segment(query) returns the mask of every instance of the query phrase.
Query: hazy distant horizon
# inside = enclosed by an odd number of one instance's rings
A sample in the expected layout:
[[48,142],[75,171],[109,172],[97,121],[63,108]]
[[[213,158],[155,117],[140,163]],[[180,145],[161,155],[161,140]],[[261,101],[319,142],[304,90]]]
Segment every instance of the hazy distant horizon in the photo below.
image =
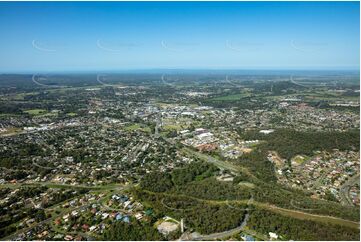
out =
[[151,74],[191,74],[212,74],[247,75],[309,75],[332,74],[341,74],[360,75],[360,69],[200,69],[195,68],[193,69],[175,68],[171,69],[161,68],[154,68],[144,69],[138,68],[140,69],[108,70],[99,70],[59,71],[7,71],[1,72],[0,70],[0,75],[22,75],[45,74],[49,74],[58,75],[65,74],[69,75],[86,74]]

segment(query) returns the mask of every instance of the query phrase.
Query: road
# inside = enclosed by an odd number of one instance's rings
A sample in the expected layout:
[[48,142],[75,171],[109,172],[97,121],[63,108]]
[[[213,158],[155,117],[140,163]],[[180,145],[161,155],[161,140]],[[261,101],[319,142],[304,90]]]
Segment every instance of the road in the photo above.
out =
[[240,226],[237,227],[229,230],[217,233],[214,233],[206,235],[199,235],[194,236],[194,234],[191,234],[187,236],[185,236],[183,237],[187,239],[185,240],[191,240],[198,241],[203,240],[207,241],[212,240],[219,240],[224,238],[229,237],[242,231],[247,224],[250,215],[249,212],[249,205],[251,205],[254,201],[253,194],[249,200],[248,199],[247,206],[248,206],[247,209],[245,209],[246,212],[243,220],[240,225]]
[[[201,159],[214,164],[218,167],[224,169],[232,171],[237,173],[241,171],[243,169],[228,162],[219,160],[209,155],[198,152],[191,149],[183,145],[183,149],[186,153],[194,155]],[[155,133],[152,135],[155,137],[159,137],[158,128],[160,126],[161,122],[161,117],[159,113],[157,117],[156,124]],[[171,145],[176,145],[175,141],[171,139],[163,137],[163,139]]]
[[56,169],[56,167],[52,167],[42,166],[38,164],[34,161],[33,161],[32,165],[33,163],[33,165],[43,169],[50,170]]
[[209,155],[194,151],[187,147],[182,148],[188,153],[189,153],[198,157],[199,158],[208,162],[216,165],[217,167],[228,170],[238,173],[243,168],[234,165],[228,162],[219,160]]
[[0,185],[0,188],[7,188],[5,187],[12,188],[18,188],[28,186],[44,186],[52,188],[76,189],[83,189],[101,191],[119,190],[123,190],[132,186],[134,185],[130,184],[126,185],[122,184],[113,184],[98,186],[90,186],[79,184],[77,185],[65,184],[50,182],[34,182],[30,183],[22,183],[8,184],[10,183]]
[[307,88],[309,87],[306,86],[296,82],[293,80],[293,76],[290,76],[290,82],[296,85]]
[[214,240],[218,240],[224,238],[229,237],[242,231],[242,230],[247,224],[249,217],[249,213],[246,213],[245,216],[244,220],[242,221],[241,225],[233,229],[218,233],[215,233],[207,235],[202,235],[199,237],[195,237],[191,239],[197,241],[202,240],[207,240],[205,241]]
[[[315,214],[297,210],[282,208],[271,204],[259,202],[252,200],[226,200],[228,201],[221,200],[217,200],[203,199],[188,195],[177,195],[171,194],[164,192],[158,194],[161,194],[165,196],[177,197],[181,197],[188,198],[202,202],[207,202],[213,204],[219,204],[226,205],[231,202],[235,204],[251,204],[258,207],[282,214],[283,215],[299,219],[305,219],[314,221],[319,222],[336,224],[353,228],[359,229],[360,225],[359,221],[354,221],[332,216],[327,215]],[[157,194],[156,192],[152,192],[147,190],[142,190],[151,194]]]
[[356,174],[356,175],[350,178],[344,183],[340,189],[340,193],[341,203],[344,205],[354,206],[351,199],[349,195],[350,188],[354,185],[358,183],[359,185],[360,181],[360,174]]
[[158,112],[157,117],[154,136],[156,138],[160,137],[159,136],[159,129],[161,126],[161,114],[159,113]]

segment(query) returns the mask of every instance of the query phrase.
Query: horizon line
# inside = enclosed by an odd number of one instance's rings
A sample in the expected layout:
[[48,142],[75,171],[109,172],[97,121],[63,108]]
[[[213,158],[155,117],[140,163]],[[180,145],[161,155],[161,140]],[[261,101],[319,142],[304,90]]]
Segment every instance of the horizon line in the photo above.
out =
[[120,69],[116,70],[112,69],[82,70],[24,70],[0,71],[0,75],[9,74],[24,74],[22,75],[38,73],[36,74],[46,73],[51,74],[49,73],[58,74],[65,73],[69,74],[74,73],[74,74],[79,73],[89,73],[87,74],[96,73],[113,73],[136,72],[146,72],[169,71],[183,71],[187,72],[208,71],[233,71],[231,72],[238,71],[295,71],[300,72],[298,71],[312,72],[317,71],[340,72],[361,72],[360,66],[359,68],[140,68]]

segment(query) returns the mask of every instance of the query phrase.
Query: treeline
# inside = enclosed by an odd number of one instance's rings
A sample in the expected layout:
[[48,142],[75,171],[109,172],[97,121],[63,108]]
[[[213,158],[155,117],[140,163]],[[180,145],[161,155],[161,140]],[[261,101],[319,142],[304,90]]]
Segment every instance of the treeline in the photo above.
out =
[[[304,209],[313,213],[333,216],[356,221],[359,221],[359,216],[360,212],[359,208],[349,208],[345,209],[345,207],[338,203],[330,201],[311,199],[308,194],[300,190],[291,189],[278,184],[275,175],[273,164],[267,160],[267,150],[263,148],[255,148],[255,150],[248,154],[244,154],[238,161],[241,165],[247,168],[255,177],[252,176],[243,172],[234,178],[234,184],[238,184],[240,182],[249,182],[255,184],[254,195],[255,200],[260,202],[272,204],[281,207],[296,210],[300,210]],[[293,204],[292,201],[297,204],[298,205]]]
[[172,177],[169,173],[159,172],[153,172],[144,176],[140,184],[141,188],[144,189],[155,192],[164,192],[172,188],[173,186]]
[[155,192],[164,192],[170,189],[175,186],[180,186],[192,181],[196,180],[201,180],[212,175],[218,168],[212,164],[205,163],[201,162],[195,162],[185,166],[185,167],[173,170],[171,173],[159,172],[153,172],[145,175],[141,181],[140,186],[144,189]]
[[[5,174],[4,178],[6,181],[10,181],[14,179],[19,180],[26,178],[27,176],[31,174],[31,171],[27,170],[10,170]],[[14,159],[10,159],[14,161],[16,160]],[[3,163],[1,164],[6,164],[4,163]],[[18,165],[17,163],[16,165]]]
[[[216,200],[228,200],[237,199],[241,200],[250,198],[250,191],[247,189],[242,189],[231,182],[227,182],[217,181],[213,176],[219,169],[212,164],[200,162],[196,162],[187,165],[182,168],[173,170],[171,173],[159,172],[147,174],[142,180],[140,184],[141,189],[134,190],[134,193],[137,198],[152,206],[155,212],[156,217],[160,218],[167,215],[179,219],[185,219],[185,225],[203,234],[208,234],[232,229],[240,225],[244,218],[246,205],[235,205],[231,206],[228,204],[221,205],[217,204],[214,205],[206,202],[202,202],[192,197],[203,199]],[[167,195],[161,193],[167,191]]]
[[87,189],[78,189],[75,194],[73,189],[67,190],[62,189],[55,193],[54,192],[52,198],[49,200],[44,204],[44,208],[47,208],[60,203],[71,198],[84,194],[88,193],[90,191]]
[[47,187],[43,186],[30,187],[31,186],[27,187],[21,187],[17,193],[16,192],[17,198],[22,198],[27,197],[25,198],[37,196],[42,193],[46,191],[47,189]]
[[348,220],[359,221],[360,211],[358,207],[345,207],[338,203],[330,201],[316,199],[312,199],[304,193],[302,191],[282,188],[282,186],[276,183],[270,184],[263,182],[259,182],[255,188],[254,199],[259,202],[271,204],[275,205],[279,207],[302,211],[308,213],[326,215],[343,218]]
[[0,238],[3,238],[13,233],[17,230],[17,225],[15,224],[27,217],[32,218],[33,218],[38,222],[46,218],[46,217],[45,213],[43,209],[28,208],[24,208],[21,213],[10,212],[0,218]]
[[329,223],[318,223],[308,220],[301,220],[290,217],[283,216],[279,214],[273,213],[267,210],[262,209],[258,210],[252,211],[247,226],[251,229],[264,234],[268,234],[269,232],[273,232],[280,236],[282,240],[295,240],[312,241],[320,240],[333,241],[337,240],[346,241],[358,241],[360,237],[359,229],[353,229],[349,227],[331,224]]
[[279,184],[274,180],[271,179],[274,173],[272,169],[261,169],[257,170],[258,167],[262,167],[262,164],[268,164],[263,161],[266,157],[252,160],[245,160],[242,156],[240,163],[248,168],[256,177],[256,178],[242,172],[234,178],[233,184],[237,184],[240,182],[248,182],[252,183],[256,186],[253,190],[254,199],[259,202],[271,204],[284,208],[309,212],[312,213],[333,216],[355,221],[359,221],[359,217],[360,211],[358,207],[347,207],[347,209],[339,203],[335,202],[317,199],[311,199],[309,194],[303,191],[285,187]]
[[193,229],[202,234],[209,234],[224,231],[235,228],[241,224],[244,218],[246,205],[230,205],[226,204],[222,205],[203,202],[181,195],[173,195],[153,194],[140,190],[136,190],[134,193],[137,198],[143,201],[146,201],[147,204],[151,204],[154,209],[155,215],[160,218],[166,215],[173,217],[178,220],[184,218],[184,223],[188,228]]
[[282,158],[290,159],[296,155],[312,155],[314,151],[321,150],[329,151],[333,149],[346,150],[359,150],[360,140],[359,130],[354,130],[343,132],[330,131],[316,132],[307,131],[303,132],[290,129],[279,129],[274,132],[267,135],[260,134],[258,130],[245,132],[239,130],[238,132],[243,139],[254,139],[265,140],[266,142],[260,145],[259,148],[265,150],[272,150],[277,151]]
[[164,239],[158,231],[149,223],[142,224],[137,221],[133,221],[130,224],[121,222],[116,222],[109,227],[104,233],[103,240],[114,241],[159,241]]
[[12,168],[22,166],[20,165],[28,164],[28,160],[27,159],[31,156],[45,156],[49,153],[47,151],[43,150],[42,146],[32,143],[23,143],[15,144],[14,142],[12,149],[5,150],[1,152],[0,153],[0,167]]
[[207,177],[209,177],[213,175],[218,169],[217,167],[211,164],[202,162],[194,162],[196,163],[191,163],[183,168],[179,169],[175,169],[172,173],[173,183],[177,186],[183,185],[190,182],[194,180],[201,180]]
[[[240,163],[251,171],[252,175],[244,172],[235,177],[233,182],[218,181],[213,177],[203,178],[204,174],[212,175],[214,167],[210,164],[204,163],[196,163],[188,165],[184,168],[175,170],[170,173],[152,173],[145,176],[141,183],[141,188],[154,192],[167,192],[168,194],[183,195],[201,199],[212,200],[247,200],[253,195],[255,201],[275,205],[279,207],[308,212],[316,214],[333,216],[355,221],[358,221],[360,212],[358,208],[346,208],[338,203],[330,201],[311,199],[307,193],[302,191],[284,187],[276,182],[273,176],[274,172],[270,162],[265,160],[266,158],[265,153],[254,151],[241,158]],[[249,188],[237,185],[241,182],[250,182],[255,186]]]
[[272,95],[282,95],[298,93],[296,92],[299,91],[307,89],[307,88],[289,81],[273,81],[271,82],[265,82],[254,84],[254,92],[257,93],[271,92],[272,89]]
[[242,200],[249,199],[251,195],[251,189],[247,188],[242,188],[238,185],[234,185],[232,182],[218,181],[213,177],[211,177],[200,181],[191,182],[183,186],[179,186],[174,188],[170,191],[178,194],[182,194],[202,199],[213,200]]
[[[265,149],[255,148],[252,152],[244,154],[238,159],[238,161],[240,165],[245,167],[257,178],[264,181],[269,182],[276,182],[277,180],[276,175],[275,177],[274,167],[272,163],[267,159],[267,150]],[[243,177],[246,174],[242,174]],[[253,180],[250,181],[253,182]]]
[[260,109],[267,108],[269,104],[267,104],[267,100],[263,98],[259,97],[257,99],[253,99],[255,98],[251,96],[249,97],[243,97],[239,99],[233,100],[213,100],[212,96],[211,98],[205,100],[201,99],[198,101],[201,101],[204,105],[211,106],[215,108],[231,108],[235,107],[239,110],[251,109]]

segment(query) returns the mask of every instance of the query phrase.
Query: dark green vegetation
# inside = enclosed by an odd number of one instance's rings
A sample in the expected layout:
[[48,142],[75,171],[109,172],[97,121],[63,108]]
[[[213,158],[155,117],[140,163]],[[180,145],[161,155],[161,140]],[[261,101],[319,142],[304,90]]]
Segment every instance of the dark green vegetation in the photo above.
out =
[[[241,165],[247,168],[251,173],[254,176],[258,179],[267,182],[276,182],[276,177],[275,177],[273,164],[267,160],[267,150],[256,148],[251,153],[245,154],[240,158],[239,158],[237,162]],[[247,176],[249,180],[253,182],[254,181],[254,177],[248,175],[242,174],[244,180]]]
[[195,197],[201,199],[217,199],[222,200],[231,197],[241,199],[250,197],[249,192],[237,189],[229,183],[224,183],[216,181],[213,176],[218,169],[212,164],[199,162],[192,163],[180,169],[176,169],[170,173],[155,173],[146,175],[140,185],[143,190],[137,189],[135,192],[136,196],[154,208],[158,217],[166,215],[173,216],[178,219],[185,218],[188,226],[204,234],[215,232],[219,232],[239,226],[242,220],[245,211],[241,210],[235,213],[233,208],[226,205],[213,205],[190,197]]
[[200,162],[192,163],[188,165],[183,168],[174,170],[171,174],[166,173],[162,172],[158,172],[150,173],[144,176],[140,185],[144,189],[151,191],[158,192],[164,192],[170,189],[174,186],[180,186],[190,182],[197,179],[198,180],[211,176],[214,172],[218,170],[215,166]]
[[329,151],[333,149],[346,150],[359,150],[360,140],[359,130],[340,132],[333,131],[315,132],[308,131],[302,132],[289,129],[280,129],[267,135],[261,134],[257,131],[245,132],[239,131],[240,135],[245,139],[256,139],[268,141],[259,147],[261,150],[272,150],[277,151],[279,155],[283,158],[289,159],[299,154],[304,155],[312,155],[315,150],[324,150]]
[[[214,178],[215,170],[211,164],[194,163],[181,169],[177,169],[170,173],[155,173],[146,175],[141,183],[141,189],[134,190],[135,196],[154,209],[157,217],[168,215],[178,219],[184,218],[189,227],[203,234],[207,234],[229,230],[239,226],[244,217],[248,199],[253,197],[255,201],[251,207],[251,213],[250,228],[262,233],[275,232],[282,235],[284,239],[305,240],[317,240],[320,233],[328,235],[321,238],[327,240],[336,240],[345,239],[352,240],[359,236],[359,230],[335,224],[327,224],[327,216],[321,222],[308,220],[307,213],[313,213],[338,217],[358,221],[359,210],[355,208],[346,209],[338,203],[311,199],[305,194],[299,191],[288,190],[274,182],[266,182],[251,175],[243,173],[235,177],[233,183],[218,181]],[[291,217],[272,212],[264,209],[271,205],[290,209],[288,213]],[[302,213],[303,219],[296,214],[292,216],[292,211],[297,209],[290,203],[290,199],[296,202]],[[238,185],[241,182],[251,182],[257,186],[253,189]],[[191,174],[188,178],[183,179],[175,184],[182,175]],[[257,162],[258,158],[249,162]],[[201,174],[207,174],[206,178]],[[248,154],[252,157],[252,153]]]
[[142,188],[145,189],[156,192],[164,192],[170,189],[173,185],[172,181],[172,177],[170,174],[158,172],[154,172],[156,173],[152,173],[148,174],[144,177],[142,182],[141,185]]
[[186,226],[195,230],[203,234],[208,234],[216,232],[220,232],[234,228],[240,225],[243,220],[245,213],[245,206],[238,205],[236,207],[231,207],[226,205],[212,204],[207,202],[203,202],[186,196],[175,196],[158,193],[151,193],[138,190],[135,192],[136,196],[152,206],[155,210],[156,216],[161,218],[165,215],[173,217],[180,220],[184,217]]
[[297,207],[303,209],[311,211],[313,213],[332,216],[339,217],[355,221],[359,221],[360,210],[356,207],[352,207],[345,209],[341,204],[331,201],[311,199],[309,194],[303,191],[287,188],[278,184],[275,175],[273,164],[267,160],[268,150],[276,150],[283,157],[291,158],[298,154],[313,154],[313,151],[320,149],[329,150],[336,148],[341,149],[348,149],[352,146],[356,146],[359,143],[358,139],[359,135],[356,131],[344,132],[299,132],[288,130],[278,130],[268,135],[263,135],[256,131],[246,133],[242,132],[241,133],[245,139],[255,139],[266,140],[262,144],[258,145],[251,153],[245,154],[235,162],[240,165],[247,168],[253,176],[241,172],[234,180],[235,183],[242,181],[250,182],[256,185],[254,192],[256,201],[272,204],[283,208],[296,209],[291,203],[290,198],[297,202]]
[[254,109],[262,109],[267,107],[268,105],[267,100],[261,97],[255,98],[255,96],[243,95],[235,94],[231,94],[228,96],[215,97],[208,100],[204,100],[203,103],[206,105],[218,108],[228,108],[237,107],[237,110]]
[[42,155],[46,155],[46,151],[44,151],[40,145],[36,144],[27,144],[21,143],[19,144],[13,144],[17,146],[12,148],[14,149],[3,150],[5,151],[0,152],[0,167],[11,168],[18,166],[25,165],[26,161],[22,161],[24,160],[30,156],[34,155],[38,156]]
[[[213,165],[199,162],[188,165],[181,169],[177,169],[170,173],[150,173],[145,176],[140,185],[142,189],[158,193],[166,192],[168,194],[177,194],[207,200],[248,200],[253,193],[255,201],[275,205],[284,208],[293,209],[301,209],[317,214],[333,216],[355,221],[359,221],[359,208],[355,207],[346,208],[340,204],[335,202],[310,198],[308,194],[302,191],[283,187],[274,180],[268,180],[267,175],[275,174],[271,169],[267,170],[257,169],[270,162],[264,161],[258,155],[254,155],[254,151],[248,155],[247,164],[242,156],[240,163],[246,167],[248,163],[250,168],[255,167],[259,178],[254,177],[243,173],[235,177],[234,182],[224,182],[218,181],[213,177],[204,178],[204,173],[211,177],[217,169]],[[237,185],[240,182],[249,182],[257,186],[252,188]],[[182,182],[177,185],[172,181],[182,179]],[[291,199],[298,204],[296,208]],[[190,178],[184,179],[185,176]]]
[[258,209],[251,212],[251,215],[248,223],[248,227],[261,233],[266,234],[269,232],[273,232],[279,235],[282,235],[282,240],[324,240],[328,241],[337,240],[358,240],[360,235],[359,229],[353,229],[348,227],[330,224],[326,224],[318,223],[312,221],[306,220],[301,220],[276,214],[272,212],[262,209]]
[[[29,197],[38,195],[47,189],[43,187],[39,187],[31,188],[27,187],[25,188],[21,188],[18,193],[18,197],[12,196],[9,201],[2,205],[0,211],[1,220],[0,221],[0,238],[4,237],[10,234],[16,230],[16,226],[13,224],[28,216],[34,217],[38,221],[40,221],[42,217],[40,216],[44,216],[43,211],[38,209],[30,208],[26,208],[21,205],[20,204],[12,207],[10,211],[3,209],[7,204],[11,204],[19,201],[19,197]],[[9,189],[1,188],[1,197],[12,191]],[[21,213],[17,212],[21,210]],[[13,216],[17,214],[17,216]]]
[[164,239],[152,225],[152,223],[148,223],[142,224],[136,221],[132,221],[129,225],[128,223],[116,222],[108,229],[106,231],[103,236],[103,240],[120,241],[127,241],[152,240],[159,241]]
[[239,186],[235,186],[230,182],[222,182],[218,181],[213,177],[200,181],[192,182],[183,186],[180,186],[173,189],[172,192],[179,194],[190,195],[188,196],[196,197],[201,199],[220,200],[236,200],[249,199],[251,195],[251,190],[245,187],[240,188]]
[[255,200],[259,202],[276,205],[276,206],[293,210],[297,210],[311,213],[316,214],[332,216],[354,221],[359,221],[359,217],[360,211],[358,207],[347,207],[347,209],[339,203],[323,200],[316,199],[312,199],[306,194],[301,191],[297,190],[286,189],[280,185],[276,184],[260,183],[257,187],[255,193]]
[[170,173],[151,173],[146,175],[142,180],[140,185],[142,189],[154,192],[166,192],[172,194],[181,194],[198,198],[203,199],[223,200],[228,199],[250,199],[250,189],[241,189],[237,186],[233,186],[232,182],[220,182],[215,179],[214,174],[219,170],[212,164],[200,162],[192,163],[180,169],[176,169]]

